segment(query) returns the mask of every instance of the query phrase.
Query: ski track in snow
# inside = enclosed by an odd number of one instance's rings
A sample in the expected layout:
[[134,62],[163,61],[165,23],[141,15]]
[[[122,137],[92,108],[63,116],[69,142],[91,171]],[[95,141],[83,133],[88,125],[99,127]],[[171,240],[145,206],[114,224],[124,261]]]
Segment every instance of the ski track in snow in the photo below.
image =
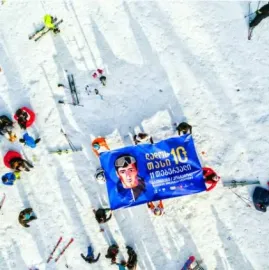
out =
[[[23,270],[35,264],[40,270],[66,269],[66,262],[70,269],[116,269],[104,256],[110,243],[117,242],[120,247],[119,259],[127,258],[125,246],[130,244],[138,253],[138,269],[155,270],[180,269],[191,254],[202,260],[204,268],[210,270],[260,270],[269,269],[268,256],[268,215],[247,207],[231,192],[220,184],[214,191],[165,201],[165,215],[161,218],[152,218],[145,205],[116,211],[111,221],[103,226],[105,231],[101,232],[92,212],[93,208],[108,205],[106,189],[95,181],[94,172],[99,163],[90,148],[91,139],[100,135],[107,137],[111,148],[130,144],[130,132],[141,130],[152,134],[155,141],[174,136],[173,123],[187,120],[192,126],[197,150],[203,164],[214,168],[224,179],[249,180],[259,179],[264,187],[268,180],[269,170],[268,131],[269,119],[268,106],[269,98],[268,37],[269,19],[264,20],[254,31],[251,42],[247,40],[247,19],[243,18],[249,8],[247,2],[130,1],[64,0],[36,1],[8,0],[0,9],[0,66],[3,70],[0,74],[0,113],[11,116],[20,106],[28,106],[36,112],[35,126],[28,131],[42,138],[40,145],[34,150],[23,148],[24,153],[31,161],[36,154],[35,168],[29,173],[23,173],[22,178],[12,187],[2,185],[0,194],[7,193],[7,199],[0,215],[0,270],[12,269]],[[61,34],[54,36],[51,32],[37,42],[29,41],[28,37],[38,26],[46,12],[65,20],[60,26]],[[68,90],[58,89],[57,83],[67,84],[65,70],[73,73],[83,108],[58,104],[59,99],[72,101]],[[75,240],[58,263],[45,263],[53,247],[60,236],[64,236],[60,248],[73,236]],[[67,139],[59,132],[62,127],[76,146],[83,146],[84,151],[68,155],[50,155],[48,151],[68,147]],[[38,217],[27,230],[18,223],[18,213],[30,205]],[[79,257],[90,242],[101,255],[99,262],[90,266]],[[108,86],[103,87],[90,75],[98,68],[104,68]],[[22,146],[17,143],[13,145],[1,137],[1,158],[9,150],[21,150]],[[251,198],[254,186],[235,189],[242,196]],[[87,84],[93,89],[97,86],[104,99],[94,95],[88,95],[84,89]],[[8,171],[2,163],[0,168],[2,174]],[[252,11],[256,9],[257,3],[252,2]]]

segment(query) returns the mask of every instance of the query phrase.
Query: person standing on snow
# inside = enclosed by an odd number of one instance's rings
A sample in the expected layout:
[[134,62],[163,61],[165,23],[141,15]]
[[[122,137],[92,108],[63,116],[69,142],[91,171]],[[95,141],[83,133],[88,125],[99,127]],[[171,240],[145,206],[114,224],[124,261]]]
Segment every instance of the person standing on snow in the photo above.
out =
[[177,131],[179,136],[187,134],[192,134],[192,126],[185,122],[181,122],[176,128]]
[[258,10],[255,13],[256,15],[254,19],[250,22],[249,27],[251,28],[256,26],[264,19],[269,16],[269,3],[267,3],[267,4],[263,6]]
[[56,33],[60,33],[60,29],[57,27],[56,27],[54,23],[55,19],[54,17],[48,14],[47,13],[44,17],[44,22],[45,26],[53,31],[53,33],[58,34]]
[[[99,224],[101,223],[105,223],[110,220],[112,216],[112,212],[111,209],[107,208],[100,208],[96,211],[97,210],[93,210],[94,214],[95,212],[95,217]],[[110,214],[107,218],[107,214],[110,213]]]
[[20,224],[25,227],[29,227],[31,226],[27,224],[33,220],[37,219],[37,218],[34,213],[32,209],[33,208],[27,208],[20,212],[19,217],[18,219]]
[[136,269],[137,261],[137,255],[133,248],[129,246],[125,247],[127,248],[128,260],[126,265],[129,270],[134,270]]
[[85,257],[81,252],[81,256],[86,262],[90,263],[94,263],[98,261],[101,254],[99,253],[97,257],[96,258],[95,260],[94,257],[94,252],[92,247],[90,246],[89,245],[87,252],[87,256]]
[[41,138],[39,138],[35,140],[34,139],[34,138],[30,136],[28,135],[30,134],[26,133],[24,134],[22,139],[19,139],[19,141],[25,145],[30,146],[28,147],[35,148],[36,146],[36,144],[40,142]]
[[105,256],[107,258],[111,259],[111,262],[112,264],[116,262],[116,258],[118,254],[119,251],[119,247],[115,244],[112,245],[108,248],[107,253]]
[[135,145],[146,143],[154,144],[152,143],[154,143],[152,137],[150,136],[146,133],[138,133],[138,134],[133,136],[133,138]]

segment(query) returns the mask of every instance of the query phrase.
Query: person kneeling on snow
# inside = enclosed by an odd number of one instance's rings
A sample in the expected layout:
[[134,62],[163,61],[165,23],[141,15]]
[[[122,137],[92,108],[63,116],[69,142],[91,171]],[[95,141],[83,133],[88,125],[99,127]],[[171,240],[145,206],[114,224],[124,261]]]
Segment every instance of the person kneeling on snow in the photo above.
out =
[[255,18],[251,21],[249,25],[250,27],[251,28],[256,26],[264,19],[269,16],[269,3],[263,6],[258,10],[255,12],[256,14]]
[[19,139],[19,141],[25,145],[30,146],[28,147],[35,148],[36,146],[36,144],[40,142],[41,138],[36,139],[36,140],[27,133],[24,134],[22,139]]
[[19,222],[22,226],[26,227],[30,227],[31,226],[27,224],[33,220],[37,219],[37,218],[34,213],[32,209],[33,208],[28,208],[20,212],[19,217]]
[[87,252],[87,256],[85,257],[81,252],[81,256],[86,262],[90,263],[94,263],[98,261],[101,254],[100,255],[100,252],[96,258],[95,260],[94,257],[94,252],[91,246],[89,246]]
[[209,191],[213,189],[217,184],[220,179],[220,178],[213,169],[205,167],[203,169],[203,176],[206,184],[211,185],[205,190],[208,191]]
[[[95,217],[99,224],[101,223],[105,223],[110,220],[112,216],[112,212],[111,209],[107,208],[103,209],[104,208],[100,208],[96,211],[97,210],[93,210],[94,214],[95,212]],[[110,213],[110,214],[107,218],[107,214]]]
[[11,173],[6,173],[6,174],[2,176],[2,180],[3,184],[8,185],[13,185],[16,180],[19,179],[20,179],[20,172],[13,172],[15,173],[9,172]]
[[156,207],[153,202],[148,202],[147,204],[148,208],[150,208],[152,212],[155,216],[162,216],[164,213],[164,207],[162,201],[161,199]]

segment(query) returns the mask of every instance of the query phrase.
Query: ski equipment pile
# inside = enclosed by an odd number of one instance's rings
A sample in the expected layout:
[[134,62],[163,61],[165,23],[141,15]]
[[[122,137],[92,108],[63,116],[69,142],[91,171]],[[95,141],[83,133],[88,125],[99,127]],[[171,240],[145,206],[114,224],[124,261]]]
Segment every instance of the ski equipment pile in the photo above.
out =
[[74,240],[72,237],[70,240],[59,254],[56,258],[55,261],[56,263],[64,253],[68,247],[69,247]]
[[5,193],[4,193],[2,198],[0,202],[0,210],[1,210],[5,201],[6,197]]
[[224,187],[235,188],[239,186],[244,186],[249,185],[260,184],[260,181],[239,181],[234,180],[230,181],[227,181],[223,182],[223,185]]
[[53,257],[53,255],[57,248],[61,242],[63,238],[61,236],[58,241],[54,247],[47,260],[47,263],[51,262],[50,261]]

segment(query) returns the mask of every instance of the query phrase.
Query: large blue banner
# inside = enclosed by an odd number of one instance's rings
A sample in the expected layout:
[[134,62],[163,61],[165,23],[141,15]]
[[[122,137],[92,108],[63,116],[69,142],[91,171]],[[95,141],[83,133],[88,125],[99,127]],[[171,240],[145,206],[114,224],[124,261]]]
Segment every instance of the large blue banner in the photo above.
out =
[[191,135],[188,134],[183,136],[167,139],[154,144],[142,144],[135,146],[130,146],[111,151],[101,153],[100,157],[101,165],[105,172],[108,195],[111,209],[115,210],[122,207],[128,207],[137,205],[152,201],[192,194],[204,191],[206,188],[203,178],[203,174],[200,162],[197,156],[193,140]]

